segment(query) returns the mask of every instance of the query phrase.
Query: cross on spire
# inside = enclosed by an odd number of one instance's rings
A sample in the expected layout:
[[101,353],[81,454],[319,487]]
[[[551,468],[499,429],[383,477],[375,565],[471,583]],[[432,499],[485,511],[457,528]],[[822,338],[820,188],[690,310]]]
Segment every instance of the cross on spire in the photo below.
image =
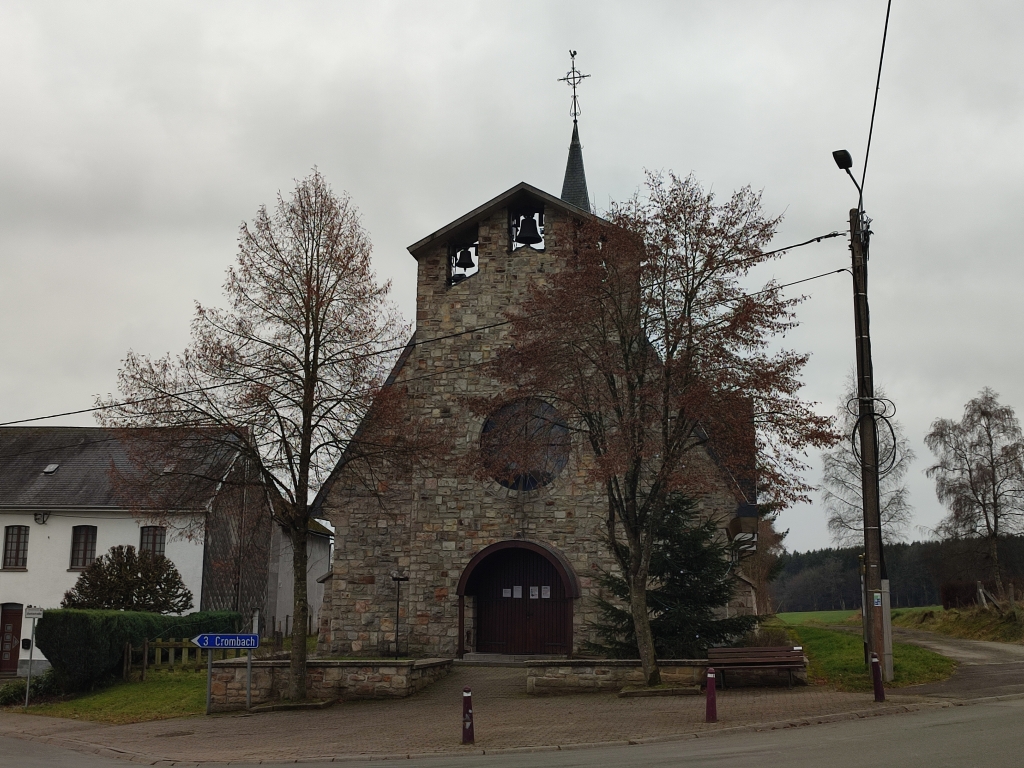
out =
[[558,79],[562,82],[566,82],[572,87],[572,100],[570,113],[575,124],[580,113],[577,93],[577,88],[583,79],[590,77],[590,74],[582,74],[575,66],[575,61],[576,51],[570,50],[571,64],[571,68],[565,77]]

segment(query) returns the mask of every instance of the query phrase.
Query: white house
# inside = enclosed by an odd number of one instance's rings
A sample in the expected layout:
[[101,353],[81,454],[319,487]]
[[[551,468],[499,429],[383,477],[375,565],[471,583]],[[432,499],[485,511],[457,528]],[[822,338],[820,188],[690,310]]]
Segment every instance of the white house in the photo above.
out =
[[[163,553],[175,564],[192,596],[196,610],[236,610],[247,616],[256,608],[266,612],[271,530],[262,492],[236,492],[238,487],[217,483],[196,496],[205,499],[203,506],[178,516],[161,514],[147,521],[120,503],[116,477],[132,471],[122,441],[108,429],[73,427],[0,427],[0,533],[3,547],[0,565],[0,675],[26,674],[31,621],[22,618],[27,604],[56,609],[86,567],[116,544]],[[185,523],[199,513],[203,518],[198,528],[191,526],[190,538],[184,535]],[[37,649],[32,657],[47,665]],[[223,462],[229,473],[230,458]]]
[[[292,563],[292,543],[286,533],[278,526],[274,526],[271,544],[270,570],[269,579],[270,589],[265,613],[266,625],[271,631],[280,631],[286,635],[290,633],[293,608],[294,569]],[[316,634],[320,625],[325,583],[331,577],[331,549],[333,534],[327,527],[315,520],[310,520],[307,544],[307,600],[310,610],[310,634]]]

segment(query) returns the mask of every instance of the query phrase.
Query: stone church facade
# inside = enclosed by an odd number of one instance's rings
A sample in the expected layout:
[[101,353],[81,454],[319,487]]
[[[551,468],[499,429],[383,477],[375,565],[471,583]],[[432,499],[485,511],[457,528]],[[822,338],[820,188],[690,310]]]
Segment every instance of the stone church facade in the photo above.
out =
[[[332,574],[327,581],[320,625],[319,651],[332,654],[372,656],[395,652],[396,632],[401,652],[417,656],[461,656],[468,652],[573,656],[594,636],[590,624],[597,618],[598,576],[617,568],[603,538],[607,499],[587,473],[588,451],[575,444],[542,483],[525,489],[483,477],[466,464],[465,457],[480,445],[488,422],[465,405],[465,397],[498,394],[500,387],[483,365],[508,343],[503,313],[523,300],[528,285],[556,268],[575,221],[591,216],[583,180],[583,196],[569,202],[522,183],[409,247],[418,269],[416,331],[391,376],[392,383],[406,387],[413,412],[443,421],[454,436],[448,455],[437,455],[408,475],[388,479],[388,501],[357,493],[358,483],[339,468],[321,490],[314,513],[333,522],[336,542]],[[701,500],[702,513],[719,521],[723,536],[751,538],[756,528],[756,504],[723,472],[719,485]],[[753,612],[753,588],[742,579],[730,611]],[[572,192],[569,175],[579,144],[575,128],[566,183]]]

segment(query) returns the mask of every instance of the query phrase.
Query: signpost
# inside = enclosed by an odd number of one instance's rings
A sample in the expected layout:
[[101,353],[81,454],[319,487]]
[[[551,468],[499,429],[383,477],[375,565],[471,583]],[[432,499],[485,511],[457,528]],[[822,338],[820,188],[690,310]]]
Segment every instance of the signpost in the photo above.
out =
[[[204,633],[191,639],[192,643],[202,649],[206,649],[208,656],[208,672],[206,706],[206,715],[211,714],[212,696],[212,674],[213,650],[220,649],[244,649],[251,650],[259,647],[259,634],[224,634]],[[247,704],[251,702],[251,660],[247,670],[248,681]]]
[[[247,683],[246,710],[251,709],[252,658],[253,652],[252,648],[247,649]],[[254,610],[252,625],[252,633],[258,636],[259,628],[259,609]]]
[[34,649],[34,642],[37,619],[42,618],[43,610],[41,607],[28,605],[25,609],[24,614],[25,618],[31,619],[32,623],[29,650],[30,651],[26,685],[25,709],[27,709],[29,702],[29,697],[32,675],[32,668]]

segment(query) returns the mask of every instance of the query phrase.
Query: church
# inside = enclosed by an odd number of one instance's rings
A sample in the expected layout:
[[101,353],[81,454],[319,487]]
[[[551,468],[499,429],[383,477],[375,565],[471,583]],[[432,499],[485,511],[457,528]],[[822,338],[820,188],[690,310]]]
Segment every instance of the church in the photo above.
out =
[[[399,652],[416,657],[463,657],[466,653],[571,657],[595,636],[590,624],[598,617],[599,575],[617,568],[603,537],[608,498],[583,467],[585,451],[568,451],[569,431],[560,432],[543,472],[532,475],[530,483],[509,483],[505,477],[489,479],[464,467],[464,457],[482,444],[495,417],[480,417],[465,406],[465,397],[498,394],[500,387],[483,365],[508,344],[505,313],[523,300],[531,280],[555,267],[576,223],[592,217],[579,136],[574,88],[573,130],[562,191],[558,198],[523,181],[408,247],[417,268],[416,331],[388,379],[388,386],[404,386],[414,412],[444,421],[453,436],[448,455],[432,456],[406,476],[388,478],[388,504],[371,495],[359,495],[343,461],[322,487],[314,505],[314,516],[330,520],[336,530],[333,567],[325,586],[317,649],[323,654],[378,656]],[[756,533],[756,499],[725,477],[701,502],[701,513],[715,519],[725,536],[752,546]],[[752,613],[755,605],[753,586],[740,575],[731,611]],[[550,423],[560,423],[552,406],[538,401],[531,406],[551,414]]]

